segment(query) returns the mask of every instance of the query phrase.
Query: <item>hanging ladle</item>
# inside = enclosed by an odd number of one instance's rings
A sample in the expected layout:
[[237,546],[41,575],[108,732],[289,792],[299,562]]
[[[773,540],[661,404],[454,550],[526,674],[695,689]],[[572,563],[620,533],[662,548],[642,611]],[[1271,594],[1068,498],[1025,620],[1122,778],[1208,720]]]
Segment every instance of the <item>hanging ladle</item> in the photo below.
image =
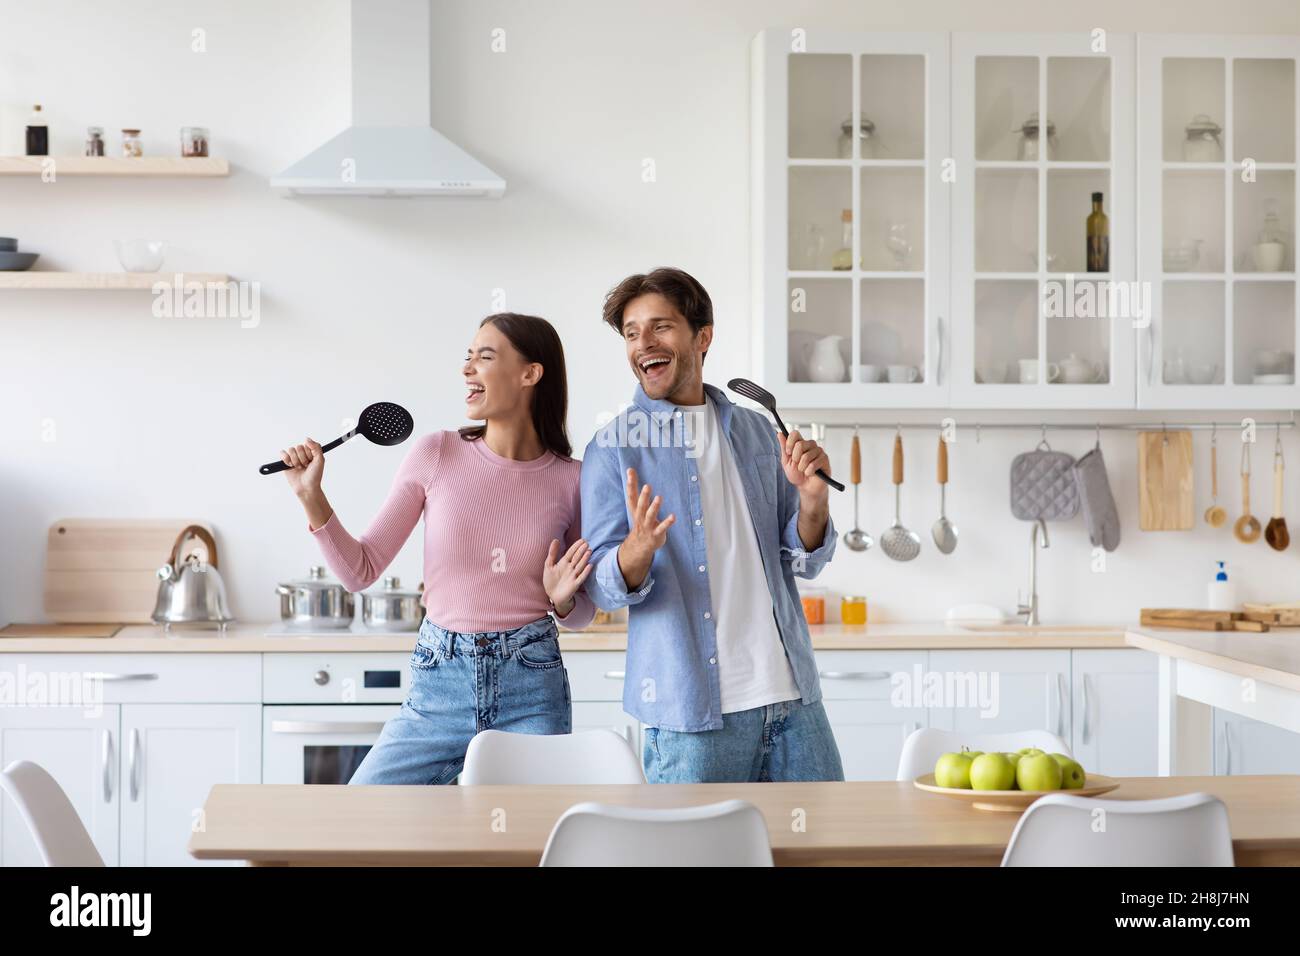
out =
[[1215,528],[1222,527],[1227,519],[1227,511],[1218,504],[1217,463],[1217,429],[1212,427],[1211,446],[1212,505],[1207,509],[1204,516],[1206,523]]
[[948,460],[947,443],[940,433],[937,457],[937,478],[941,492],[941,514],[932,527],[932,536],[939,551],[944,554],[951,554],[957,545],[958,529],[946,518],[946,487],[948,480]]
[[861,482],[861,461],[859,437],[856,428],[851,442],[850,461],[850,481],[854,489],[854,527],[843,535],[845,544],[851,551],[862,552],[869,550],[873,543],[871,536],[860,528],[858,509],[858,500],[859,486]]

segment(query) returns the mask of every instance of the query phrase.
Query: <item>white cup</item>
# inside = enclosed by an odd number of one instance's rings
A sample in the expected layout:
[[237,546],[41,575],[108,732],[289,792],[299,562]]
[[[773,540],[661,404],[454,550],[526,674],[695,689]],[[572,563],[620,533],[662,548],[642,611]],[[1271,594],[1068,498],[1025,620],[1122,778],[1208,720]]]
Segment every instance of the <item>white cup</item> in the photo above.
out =
[[872,383],[881,382],[884,378],[886,373],[884,367],[879,365],[869,364],[860,366],[859,375],[860,381],[866,383]]
[[[1026,358],[1019,360],[1019,381],[1023,384],[1037,384],[1039,380],[1039,361],[1035,358]],[[1060,368],[1056,363],[1047,362],[1048,383],[1057,381],[1060,376]]]
[[915,366],[901,365],[890,365],[887,372],[888,376],[888,381],[892,383],[915,383],[919,378],[920,372]]

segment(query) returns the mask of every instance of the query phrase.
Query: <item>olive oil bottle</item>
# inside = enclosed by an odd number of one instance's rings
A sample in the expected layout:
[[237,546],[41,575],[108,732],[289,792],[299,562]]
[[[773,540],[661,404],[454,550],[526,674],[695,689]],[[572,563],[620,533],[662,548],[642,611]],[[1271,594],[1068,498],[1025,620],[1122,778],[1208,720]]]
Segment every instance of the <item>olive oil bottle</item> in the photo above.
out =
[[1109,237],[1108,218],[1102,210],[1103,194],[1095,191],[1092,195],[1092,211],[1086,221],[1086,268],[1088,272],[1109,272]]
[[841,246],[834,254],[832,260],[832,269],[836,271],[846,271],[852,269],[852,247],[853,243],[852,222],[852,210],[844,209],[841,214],[842,230],[842,241]]

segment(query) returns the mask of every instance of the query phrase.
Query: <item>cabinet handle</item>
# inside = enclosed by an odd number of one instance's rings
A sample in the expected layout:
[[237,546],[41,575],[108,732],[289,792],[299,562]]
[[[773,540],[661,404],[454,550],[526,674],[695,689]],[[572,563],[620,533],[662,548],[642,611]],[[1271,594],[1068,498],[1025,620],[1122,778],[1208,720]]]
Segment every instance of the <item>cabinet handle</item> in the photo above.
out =
[[140,762],[140,742],[138,728],[132,728],[129,750],[129,790],[130,800],[134,803],[138,798],[139,788],[138,773]]
[[157,680],[159,675],[156,673],[135,673],[121,674],[101,672],[90,672],[83,675],[88,678],[108,682],[153,680]]
[[383,721],[308,721],[272,720],[270,724],[271,732],[290,734],[321,734],[377,733],[381,731],[384,725]]
[[625,680],[625,671],[611,671],[613,670],[604,672],[604,676],[606,679],[617,680]]
[[935,372],[935,385],[941,385],[944,366],[944,325],[942,316],[936,316],[937,358]]
[[102,747],[102,786],[104,802],[111,803],[113,789],[112,776],[113,752],[112,735],[111,731],[105,730],[103,734]]
[[1232,744],[1230,732],[1230,723],[1225,721],[1224,726],[1225,756],[1225,775],[1232,775]]
[[1056,724],[1057,728],[1056,732],[1058,737],[1064,737],[1065,733],[1064,708],[1066,697],[1064,689],[1064,675],[1058,672],[1056,678],[1057,718]]
[[823,671],[819,671],[819,676],[826,679],[861,680],[887,680],[891,678],[891,671],[870,671],[862,672],[840,671]]
[[1089,674],[1084,674],[1082,678],[1082,700],[1083,712],[1082,743],[1087,744],[1091,735],[1090,726],[1090,709]]
[[1146,332],[1148,346],[1147,363],[1147,378],[1149,386],[1154,384],[1153,376],[1155,351],[1155,339],[1154,322],[1150,320],[1145,330]]

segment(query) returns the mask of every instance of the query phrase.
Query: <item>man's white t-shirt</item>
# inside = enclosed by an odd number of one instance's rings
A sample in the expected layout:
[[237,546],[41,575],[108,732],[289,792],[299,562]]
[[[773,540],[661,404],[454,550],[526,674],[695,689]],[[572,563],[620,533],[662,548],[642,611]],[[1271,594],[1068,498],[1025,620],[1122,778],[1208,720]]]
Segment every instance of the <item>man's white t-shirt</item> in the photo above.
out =
[[733,713],[801,697],[775,621],[773,604],[739,473],[712,399],[703,406],[682,406],[683,412],[692,414],[712,606],[716,637],[722,714]]

